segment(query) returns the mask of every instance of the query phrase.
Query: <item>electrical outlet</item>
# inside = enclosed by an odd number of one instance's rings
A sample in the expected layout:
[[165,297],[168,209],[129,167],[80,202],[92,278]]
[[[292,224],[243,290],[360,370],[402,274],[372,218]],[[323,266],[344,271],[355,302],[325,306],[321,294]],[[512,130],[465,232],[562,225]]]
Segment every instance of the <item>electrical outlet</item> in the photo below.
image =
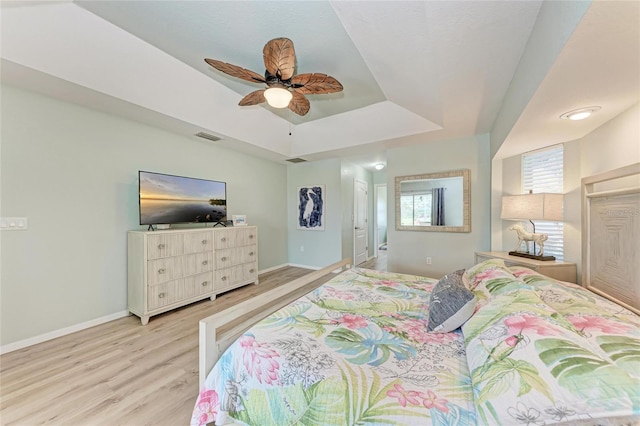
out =
[[305,249],[304,246],[300,246],[300,252],[304,252]]
[[426,264],[431,265],[432,263],[432,258],[430,257],[426,257]]

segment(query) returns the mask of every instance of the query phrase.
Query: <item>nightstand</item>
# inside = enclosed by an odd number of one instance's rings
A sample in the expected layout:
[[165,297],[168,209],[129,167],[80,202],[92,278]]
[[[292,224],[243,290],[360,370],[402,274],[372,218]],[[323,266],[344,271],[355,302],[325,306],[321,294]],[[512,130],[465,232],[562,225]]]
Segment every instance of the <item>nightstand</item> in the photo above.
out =
[[577,283],[577,268],[575,263],[560,261],[542,261],[516,256],[512,256],[505,252],[491,251],[493,252],[476,252],[476,263],[495,258],[504,260],[507,266],[523,266],[542,274],[560,281],[565,281],[573,283]]

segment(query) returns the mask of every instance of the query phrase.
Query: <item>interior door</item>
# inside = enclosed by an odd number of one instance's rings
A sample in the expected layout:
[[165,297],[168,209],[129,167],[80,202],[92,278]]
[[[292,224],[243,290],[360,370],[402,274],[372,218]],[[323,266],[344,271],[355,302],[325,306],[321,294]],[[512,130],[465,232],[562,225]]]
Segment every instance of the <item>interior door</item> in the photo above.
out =
[[354,183],[354,265],[357,265],[367,260],[368,248],[368,202],[367,183],[356,179]]

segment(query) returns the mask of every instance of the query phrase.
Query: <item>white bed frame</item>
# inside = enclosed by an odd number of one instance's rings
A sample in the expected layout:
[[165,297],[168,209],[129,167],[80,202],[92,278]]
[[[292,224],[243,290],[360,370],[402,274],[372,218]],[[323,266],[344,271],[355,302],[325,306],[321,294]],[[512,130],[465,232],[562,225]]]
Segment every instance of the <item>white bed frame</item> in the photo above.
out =
[[340,272],[350,267],[352,259],[347,258],[319,270],[314,271],[286,284],[279,286],[261,294],[218,312],[201,320],[199,324],[199,386],[202,387],[209,371],[213,368],[219,357],[230,344],[254,324],[274,312],[318,287],[322,284],[310,285],[315,281],[331,273]]
[[595,185],[629,177],[640,174],[640,162],[628,166],[582,179],[582,234],[583,238],[582,249],[582,286],[640,315],[640,187],[635,181],[627,188],[608,190],[599,190]]

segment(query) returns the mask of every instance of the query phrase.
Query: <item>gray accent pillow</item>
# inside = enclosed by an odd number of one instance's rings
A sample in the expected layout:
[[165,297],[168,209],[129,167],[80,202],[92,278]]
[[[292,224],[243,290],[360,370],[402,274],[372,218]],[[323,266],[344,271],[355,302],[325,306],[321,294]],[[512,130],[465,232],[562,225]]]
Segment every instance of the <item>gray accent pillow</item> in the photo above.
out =
[[465,285],[465,270],[463,269],[446,275],[440,279],[434,288],[431,294],[429,306],[429,318],[427,331],[442,333],[453,331],[466,322],[474,314],[476,303],[476,297]]

